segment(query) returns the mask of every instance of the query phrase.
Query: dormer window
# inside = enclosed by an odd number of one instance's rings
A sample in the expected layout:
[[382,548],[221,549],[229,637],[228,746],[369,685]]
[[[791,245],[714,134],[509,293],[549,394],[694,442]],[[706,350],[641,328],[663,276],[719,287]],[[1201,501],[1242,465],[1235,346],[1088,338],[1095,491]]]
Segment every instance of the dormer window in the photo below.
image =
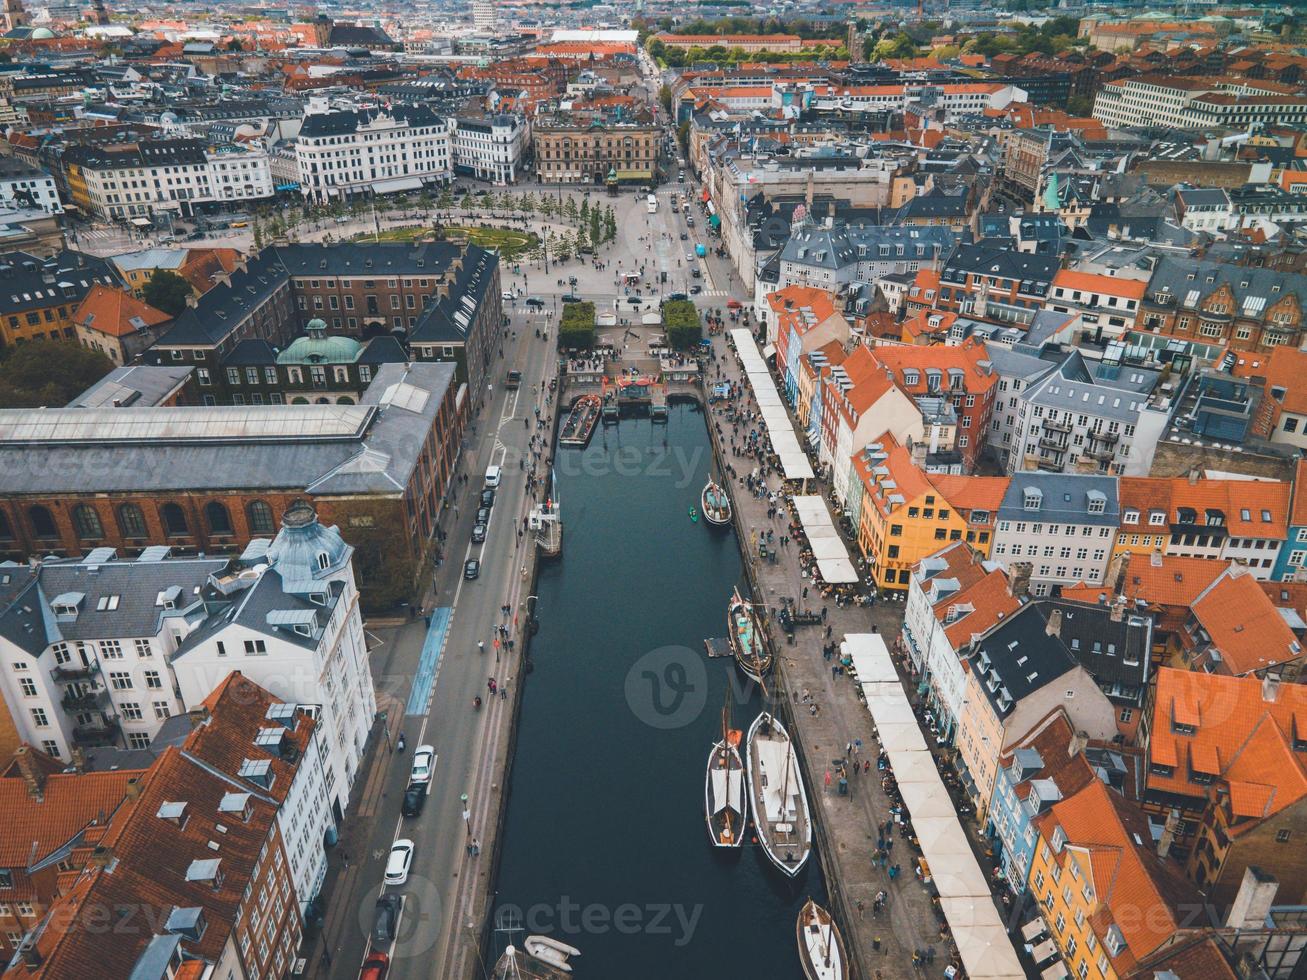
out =
[[1128,524],[1137,524],[1140,516],[1140,511],[1133,509],[1127,509],[1123,514],[1123,523]]
[[1055,828],[1051,841],[1051,846],[1055,853],[1060,853],[1067,842],[1067,835],[1062,827],[1059,826]]
[[1042,505],[1042,492],[1037,488],[1026,488],[1023,494],[1023,508],[1028,511],[1036,511],[1040,509]]
[[319,570],[327,570],[331,564],[330,556],[325,552],[320,552],[317,556],[317,562]]
[[159,819],[169,822],[179,829],[184,829],[188,821],[187,804],[183,802],[163,802],[156,814]]
[[1100,491],[1092,490],[1087,493],[1088,513],[1093,514],[1102,514],[1105,512],[1106,500],[1106,496]]

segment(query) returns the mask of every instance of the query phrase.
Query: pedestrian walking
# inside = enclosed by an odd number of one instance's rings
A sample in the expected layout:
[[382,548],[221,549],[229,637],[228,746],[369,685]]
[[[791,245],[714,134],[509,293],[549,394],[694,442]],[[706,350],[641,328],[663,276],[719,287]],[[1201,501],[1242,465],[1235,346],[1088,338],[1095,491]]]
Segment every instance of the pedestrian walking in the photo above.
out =
[[857,902],[857,909],[860,919],[864,919],[865,917],[864,912],[865,906],[863,901],[860,898]]

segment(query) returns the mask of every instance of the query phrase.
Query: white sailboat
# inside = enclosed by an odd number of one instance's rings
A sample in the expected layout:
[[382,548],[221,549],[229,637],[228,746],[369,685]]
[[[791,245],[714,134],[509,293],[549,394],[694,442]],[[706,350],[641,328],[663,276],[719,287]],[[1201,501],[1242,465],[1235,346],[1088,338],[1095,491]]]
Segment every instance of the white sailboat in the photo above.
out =
[[767,856],[782,872],[791,877],[797,875],[808,859],[811,849],[811,820],[808,800],[797,758],[790,736],[780,721],[764,711],[752,722],[747,735],[748,788],[759,840]]
[[846,980],[849,975],[849,961],[842,936],[830,912],[809,899],[799,914],[796,924],[796,933],[799,953],[806,980]]
[[728,686],[727,704],[723,709],[723,738],[715,743],[709,755],[705,780],[705,815],[710,840],[715,847],[732,849],[739,848],[743,840],[748,810],[746,795],[744,766],[739,751],[742,732],[729,728],[729,690]]

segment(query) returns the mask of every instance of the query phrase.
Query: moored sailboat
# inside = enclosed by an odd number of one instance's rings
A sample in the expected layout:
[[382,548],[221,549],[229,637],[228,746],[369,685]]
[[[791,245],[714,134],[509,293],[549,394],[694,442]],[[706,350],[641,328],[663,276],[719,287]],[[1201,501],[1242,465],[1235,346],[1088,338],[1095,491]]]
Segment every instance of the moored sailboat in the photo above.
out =
[[811,819],[808,801],[796,754],[788,732],[775,716],[763,711],[751,724],[747,739],[747,774],[749,794],[759,841],[771,862],[786,875],[793,877],[802,869],[811,851]]
[[830,912],[809,899],[799,914],[796,924],[798,949],[805,976],[809,980],[846,980],[849,975],[849,961],[842,936]]
[[715,526],[724,526],[729,525],[732,515],[731,503],[725,489],[710,478],[701,494],[701,508],[703,515],[708,522]]
[[737,666],[751,679],[758,683],[770,672],[773,662],[773,657],[760,623],[752,605],[741,598],[737,588],[733,594],[728,610],[728,638]]
[[738,848],[743,840],[748,810],[746,798],[744,765],[739,750],[742,733],[729,726],[729,689],[728,685],[727,702],[723,709],[723,728],[722,739],[715,743],[709,755],[705,783],[705,812],[709,837],[716,848]]

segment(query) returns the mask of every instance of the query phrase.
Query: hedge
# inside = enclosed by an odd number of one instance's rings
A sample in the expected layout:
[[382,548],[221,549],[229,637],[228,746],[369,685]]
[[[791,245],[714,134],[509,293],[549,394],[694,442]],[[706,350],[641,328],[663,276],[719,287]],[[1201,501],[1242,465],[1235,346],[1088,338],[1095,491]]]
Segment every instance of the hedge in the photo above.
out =
[[668,343],[673,348],[685,350],[699,344],[702,338],[702,327],[698,311],[693,302],[686,300],[671,300],[662,305],[662,319]]
[[596,335],[596,315],[594,302],[564,303],[559,327],[558,344],[560,350],[588,350],[594,347]]

